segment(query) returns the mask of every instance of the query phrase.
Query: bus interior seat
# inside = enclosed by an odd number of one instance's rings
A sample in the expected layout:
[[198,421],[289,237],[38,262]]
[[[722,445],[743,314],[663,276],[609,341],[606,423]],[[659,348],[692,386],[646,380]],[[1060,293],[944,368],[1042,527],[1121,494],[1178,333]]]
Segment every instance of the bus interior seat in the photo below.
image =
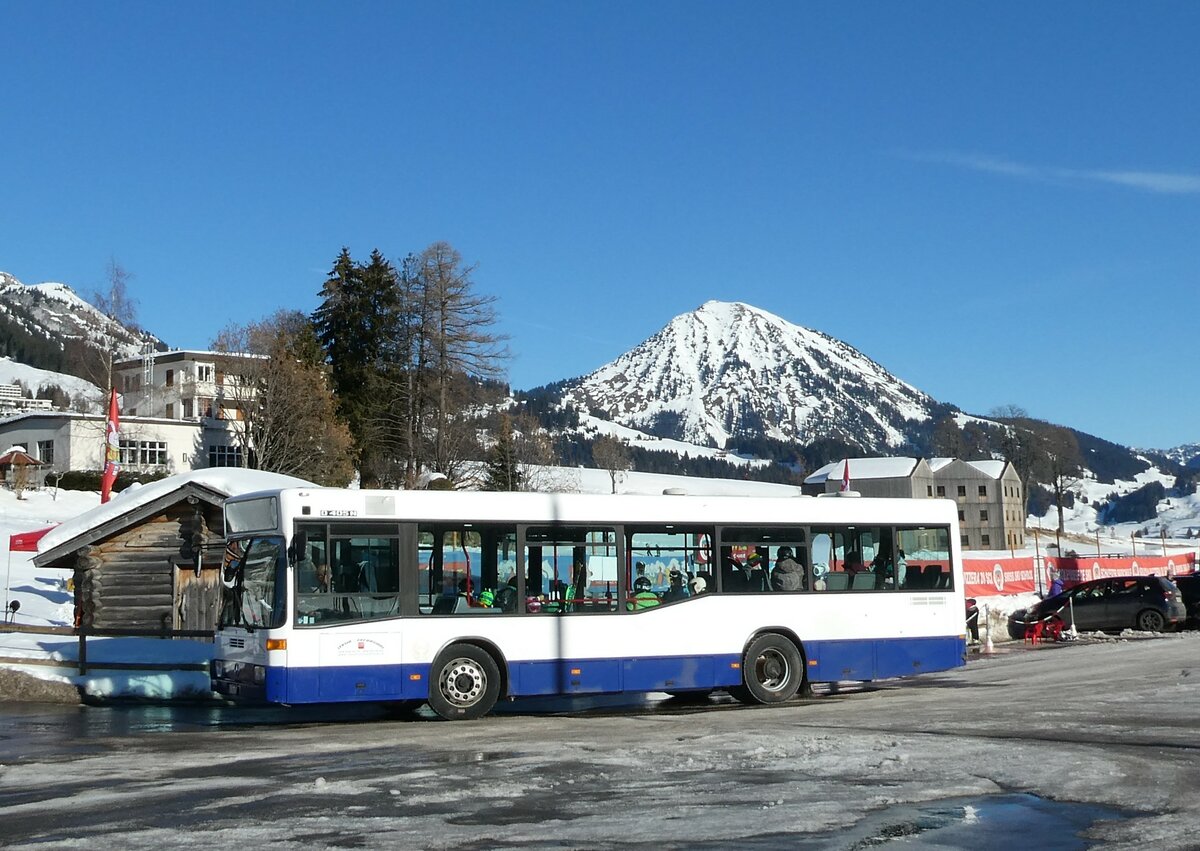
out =
[[875,587],[875,575],[867,570],[853,575],[850,586],[851,590],[873,590]]
[[842,572],[832,572],[825,575],[826,586],[827,590],[847,590],[849,583],[849,574]]

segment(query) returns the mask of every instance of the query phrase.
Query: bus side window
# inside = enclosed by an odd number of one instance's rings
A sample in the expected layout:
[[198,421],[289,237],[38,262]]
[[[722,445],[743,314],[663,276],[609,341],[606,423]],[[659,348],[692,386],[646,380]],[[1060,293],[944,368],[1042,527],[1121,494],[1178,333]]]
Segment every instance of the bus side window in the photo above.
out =
[[897,553],[896,572],[897,585],[902,591],[950,590],[953,586],[953,567],[950,558],[949,530],[945,527],[918,527],[897,527],[896,532]]
[[809,559],[808,533],[804,527],[787,525],[764,525],[760,526],[726,526],[721,529],[721,560],[722,592],[743,593],[786,593],[807,591],[814,584],[810,581],[808,565]]
[[422,526],[420,530],[420,569],[422,577],[422,597],[420,611],[425,614],[452,615],[498,614],[516,611],[516,574],[518,569],[515,526],[504,524],[456,524]]
[[617,531],[611,527],[580,525],[564,526],[530,526],[525,529],[526,611],[532,614],[557,615],[597,614],[617,611]]

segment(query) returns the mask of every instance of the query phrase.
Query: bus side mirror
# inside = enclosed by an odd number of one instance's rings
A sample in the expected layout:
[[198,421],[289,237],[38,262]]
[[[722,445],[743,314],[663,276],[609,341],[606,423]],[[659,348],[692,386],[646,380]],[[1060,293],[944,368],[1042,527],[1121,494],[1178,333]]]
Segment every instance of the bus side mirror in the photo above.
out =
[[308,545],[307,534],[304,532],[297,532],[289,549],[289,560],[293,565],[306,558],[308,554]]

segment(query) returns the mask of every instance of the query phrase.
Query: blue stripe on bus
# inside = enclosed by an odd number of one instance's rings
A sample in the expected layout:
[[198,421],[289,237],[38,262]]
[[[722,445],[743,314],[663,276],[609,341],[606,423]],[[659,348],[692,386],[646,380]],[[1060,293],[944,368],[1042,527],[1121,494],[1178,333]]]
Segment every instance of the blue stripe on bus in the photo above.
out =
[[[740,654],[713,656],[653,657],[549,661],[514,661],[509,663],[509,696],[532,696],[711,689],[741,684]],[[964,664],[966,651],[965,637],[806,641],[807,671],[810,682],[887,679],[954,668]],[[429,691],[430,664],[300,668],[268,668],[266,678],[266,699],[271,702],[292,703],[426,699]]]

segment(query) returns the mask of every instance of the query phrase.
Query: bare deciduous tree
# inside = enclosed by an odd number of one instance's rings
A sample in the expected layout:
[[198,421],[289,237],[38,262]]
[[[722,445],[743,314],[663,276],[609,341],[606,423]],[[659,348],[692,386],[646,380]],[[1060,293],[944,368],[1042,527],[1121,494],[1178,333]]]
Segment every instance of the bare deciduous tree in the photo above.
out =
[[575,480],[572,471],[562,467],[554,439],[535,417],[529,414],[521,414],[514,419],[514,442],[521,478],[521,490],[535,492],[571,492],[578,489],[578,484]]
[[471,277],[475,268],[464,265],[460,254],[447,242],[435,242],[417,257],[414,265],[420,301],[420,332],[423,364],[418,364],[426,396],[430,401],[432,434],[431,461],[434,469],[450,474],[445,467],[458,462],[457,451],[462,442],[453,440],[457,430],[453,422],[463,411],[463,398],[455,392],[465,389],[464,378],[473,381],[499,378],[506,355],[503,336],[494,332],[496,297],[476,293]]
[[[129,283],[133,277],[115,258],[110,258],[105,273],[106,285],[104,289],[93,292],[91,302],[104,316],[135,333],[139,331],[136,309],[138,303],[129,295]],[[101,409],[106,402],[110,390],[114,388],[113,366],[120,356],[115,344],[91,357],[85,367],[85,378],[101,389],[101,398],[96,400]]]
[[609,473],[612,487],[612,493],[616,494],[618,481],[623,472],[631,468],[631,461],[627,446],[617,438],[606,435],[597,439],[592,446],[593,459],[598,467],[605,470]]
[[1024,510],[1028,511],[1028,500],[1031,487],[1034,481],[1038,464],[1039,444],[1038,434],[1031,426],[1031,422],[1028,412],[1023,408],[1014,404],[995,407],[989,414],[991,417],[1006,421],[999,425],[1002,430],[999,442],[1000,449],[1005,459],[1012,463],[1022,480]]
[[353,476],[353,448],[349,431],[335,413],[335,403],[324,368],[313,360],[318,349],[309,321],[300,313],[282,310],[266,320],[244,326],[230,325],[212,343],[213,350],[227,354],[217,360],[226,396],[238,413],[229,423],[243,449],[244,466],[298,476],[322,485],[346,485]]
[[1045,433],[1043,446],[1048,465],[1049,479],[1057,508],[1059,533],[1064,532],[1064,505],[1067,492],[1072,488],[1078,486],[1081,461],[1081,456],[1077,439],[1069,429],[1060,427],[1052,427]]

